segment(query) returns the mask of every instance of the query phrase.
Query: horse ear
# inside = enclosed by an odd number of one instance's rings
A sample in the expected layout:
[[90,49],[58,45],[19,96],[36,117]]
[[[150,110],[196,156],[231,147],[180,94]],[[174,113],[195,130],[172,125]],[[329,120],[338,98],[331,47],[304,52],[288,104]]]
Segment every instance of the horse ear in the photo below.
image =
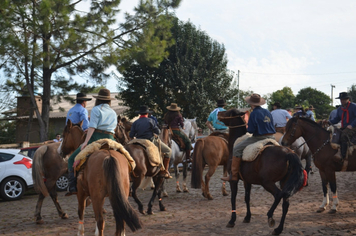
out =
[[117,118],[117,119],[118,124],[121,120],[121,115],[118,115]]
[[72,123],[70,119],[68,119],[66,127],[68,128],[66,129],[70,129],[72,127]]
[[77,124],[80,125],[78,126],[82,127],[83,121],[83,120]]

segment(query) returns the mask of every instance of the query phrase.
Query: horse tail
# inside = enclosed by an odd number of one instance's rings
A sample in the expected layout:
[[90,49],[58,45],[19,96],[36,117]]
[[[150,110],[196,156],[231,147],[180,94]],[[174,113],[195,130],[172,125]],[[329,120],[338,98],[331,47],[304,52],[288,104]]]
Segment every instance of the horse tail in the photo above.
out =
[[287,160],[289,161],[288,172],[286,176],[288,176],[288,178],[282,190],[283,197],[287,198],[291,196],[302,188],[305,183],[305,175],[300,158],[297,154],[293,153],[287,153],[286,156]]
[[43,157],[46,152],[48,148],[46,145],[42,145],[44,146],[39,147],[36,151],[33,158],[32,173],[32,177],[35,191],[38,193],[42,193],[46,198],[49,195],[48,190],[45,184],[44,177],[45,175],[43,165]]
[[124,188],[122,181],[121,181],[119,172],[122,171],[119,167],[119,163],[115,157],[110,156],[104,160],[103,165],[104,173],[108,188],[109,198],[113,211],[116,222],[116,232],[120,232],[124,227],[124,221],[128,225],[133,232],[143,227],[141,223],[137,214],[129,203],[128,199],[125,195]]
[[201,188],[202,176],[204,167],[203,166],[204,159],[203,156],[204,143],[204,139],[201,139],[197,140],[195,145],[194,148],[192,160],[191,180],[191,187],[194,188]]

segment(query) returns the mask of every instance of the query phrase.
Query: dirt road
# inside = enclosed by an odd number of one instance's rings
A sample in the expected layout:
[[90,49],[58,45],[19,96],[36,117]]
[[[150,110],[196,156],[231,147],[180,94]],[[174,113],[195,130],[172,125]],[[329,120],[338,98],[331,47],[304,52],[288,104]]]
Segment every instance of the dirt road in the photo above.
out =
[[[209,201],[202,197],[201,190],[191,189],[189,193],[175,193],[175,180],[170,180],[167,185],[169,197],[164,199],[164,203],[168,211],[160,212],[157,200],[154,205],[154,215],[139,215],[145,227],[134,233],[127,229],[125,235],[181,235],[268,235],[274,230],[268,227],[266,214],[273,201],[273,197],[260,186],[253,186],[251,196],[251,206],[252,216],[251,223],[247,224],[241,223],[246,212],[244,201],[244,191],[242,183],[239,184],[239,192],[237,197],[238,217],[234,228],[225,228],[230,216],[230,201],[229,196],[225,197],[221,194],[221,182],[222,168],[218,168],[212,179],[210,191],[215,200]],[[314,166],[314,172],[309,181],[309,185],[290,199],[290,206],[285,225],[285,229],[281,235],[356,235],[356,178],[355,173],[337,173],[338,194],[340,202],[337,214],[315,213],[322,200],[321,180],[316,168]],[[62,207],[69,215],[69,219],[63,220],[58,217],[54,205],[50,199],[46,197],[43,207],[42,214],[45,221],[44,225],[36,225],[34,221],[34,212],[37,199],[37,195],[26,195],[23,199],[13,202],[0,201],[0,235],[55,235],[59,236],[76,235],[78,222],[76,196],[64,197],[64,192],[59,192],[59,201]],[[115,231],[115,223],[108,199],[105,204],[105,209],[107,209],[105,235],[113,235]],[[93,211],[91,206],[86,209],[85,220],[85,227],[86,235],[94,235],[95,228]],[[151,190],[139,190],[139,196],[146,206],[151,195]],[[281,205],[276,210],[274,217],[278,225],[281,214]],[[137,209],[136,203],[130,197],[130,203]],[[190,174],[187,183],[190,187]]]

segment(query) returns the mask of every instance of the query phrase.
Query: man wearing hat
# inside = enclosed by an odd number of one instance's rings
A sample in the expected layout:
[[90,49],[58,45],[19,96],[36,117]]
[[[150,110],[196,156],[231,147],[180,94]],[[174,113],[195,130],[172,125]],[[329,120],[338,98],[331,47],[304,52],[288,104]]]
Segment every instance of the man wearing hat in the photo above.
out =
[[276,132],[279,132],[283,134],[285,133],[285,127],[287,123],[288,119],[292,118],[292,117],[286,110],[282,109],[281,110],[281,106],[279,102],[275,102],[273,105],[273,110],[271,113],[271,114],[273,118],[273,124],[275,128]]
[[135,112],[141,116],[133,123],[129,135],[131,139],[135,138],[140,139],[146,139],[152,141],[158,148],[158,149],[162,151],[164,157],[160,174],[160,176],[167,179],[172,178],[169,172],[169,163],[171,155],[171,149],[164,143],[159,139],[158,135],[160,134],[160,130],[154,120],[148,117],[151,112],[146,105],[140,106],[140,110]]
[[111,100],[114,100],[116,98],[111,98],[110,90],[101,88],[97,96],[94,96],[96,99],[95,105],[91,111],[91,116],[87,133],[86,138],[82,145],[75,150],[68,160],[69,182],[69,190],[66,196],[69,196],[77,192],[76,183],[77,183],[77,179],[74,175],[73,165],[75,158],[80,151],[84,149],[87,145],[98,140],[106,138],[114,140],[114,131],[117,125],[117,116],[115,111],[111,107]]
[[310,105],[308,109],[306,111],[307,116],[312,120],[315,122],[314,111],[313,113],[314,109],[313,105]]
[[234,146],[233,151],[232,163],[230,176],[224,177],[220,179],[227,181],[237,181],[238,179],[239,170],[242,159],[243,150],[249,145],[261,140],[269,138],[270,139],[275,139],[273,134],[276,132],[273,123],[273,118],[271,114],[268,110],[261,107],[261,105],[265,104],[265,100],[258,94],[253,94],[245,98],[245,100],[251,107],[253,111],[251,112],[250,117],[248,121],[248,126],[247,131],[253,135],[248,138]]
[[217,108],[212,111],[209,116],[206,122],[206,124],[212,133],[215,129],[215,131],[222,132],[228,132],[228,127],[226,127],[224,123],[218,120],[218,113],[221,111],[227,111],[223,108],[226,104],[224,100],[225,99],[218,99],[217,104]]
[[340,139],[340,148],[338,152],[334,156],[336,160],[342,161],[346,156],[347,151],[348,147],[348,142],[352,137],[356,135],[356,104],[350,101],[350,98],[347,92],[341,92],[337,98],[335,99],[340,99],[341,105],[337,110],[336,116],[332,119],[330,119],[330,123],[332,124],[336,124],[340,122],[341,120],[341,130],[343,130]]
[[77,93],[76,98],[76,105],[74,106],[68,111],[66,119],[66,125],[68,121],[69,118],[73,124],[77,124],[83,121],[82,128],[85,132],[88,128],[89,121],[88,118],[88,111],[86,110],[87,102],[88,101],[92,100],[92,98],[88,98],[84,93]]

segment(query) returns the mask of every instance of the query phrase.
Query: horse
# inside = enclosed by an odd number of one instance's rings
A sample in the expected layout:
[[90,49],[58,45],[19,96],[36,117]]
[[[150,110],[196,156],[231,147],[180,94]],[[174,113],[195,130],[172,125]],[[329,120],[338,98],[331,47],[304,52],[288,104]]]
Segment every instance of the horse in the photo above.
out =
[[[209,200],[213,200],[209,190],[209,183],[210,179],[215,172],[218,165],[223,165],[223,176],[227,176],[227,166],[229,158],[228,139],[229,138],[228,134],[215,132],[205,138],[197,139],[194,149],[192,161],[191,182],[191,188],[202,188],[202,195]],[[205,176],[205,185],[202,178],[203,170],[206,165],[208,166],[208,170]],[[225,182],[224,180],[222,187],[222,192],[223,196],[227,196],[228,194],[226,191]]]
[[[184,164],[183,165],[183,192],[189,192],[189,191],[186,184],[186,180],[188,168],[188,163],[183,161],[184,159],[185,161],[185,155],[186,157],[185,151],[181,151],[180,148],[177,143],[170,138],[169,129],[168,131],[167,126],[163,126],[162,131],[160,135],[160,139],[171,148],[172,151],[170,163],[170,167],[173,163],[174,172],[175,170],[176,186],[176,192],[182,192],[181,187],[180,189],[179,178],[180,175],[178,165],[180,163]],[[196,121],[196,119],[186,119],[185,117],[184,122],[184,127],[183,132],[187,135],[191,142],[191,143],[195,143],[197,135],[198,129]]]
[[330,141],[330,133],[313,121],[304,118],[296,117],[289,120],[286,127],[286,133],[282,141],[282,145],[288,145],[296,139],[303,136],[313,154],[313,160],[315,165],[319,170],[322,182],[323,196],[323,200],[317,211],[319,213],[325,211],[327,206],[329,205],[328,184],[330,185],[330,188],[333,195],[333,204],[329,212],[330,213],[336,213],[339,200],[337,194],[337,189],[335,171],[342,171],[343,167],[347,171],[356,171],[356,152],[349,156],[348,160],[344,160],[344,162],[334,161],[333,156],[336,154],[337,150],[332,148]]
[[[249,162],[243,161],[240,167],[240,174],[239,178],[243,180],[245,189],[245,200],[247,212],[243,222],[248,224],[251,220],[250,201],[251,188],[252,184],[257,184],[262,186],[274,196],[274,201],[270,209],[267,214],[268,218],[268,225],[273,228],[276,222],[273,218],[273,214],[281,199],[283,199],[282,210],[282,215],[279,226],[273,230],[273,234],[278,235],[283,231],[284,223],[289,207],[289,198],[295,193],[302,188],[306,177],[299,156],[287,147],[279,146],[268,146],[259,154],[254,161]],[[218,113],[218,119],[229,127],[229,148],[230,156],[232,156],[232,147],[231,143],[234,143],[236,137],[243,134],[247,131],[245,122],[243,118],[245,113],[235,109],[232,109]],[[236,198],[238,187],[238,181],[230,181],[232,213],[229,221],[226,227],[234,227],[236,219]],[[277,187],[276,182],[280,182],[281,189]]]
[[130,129],[131,131],[132,122],[131,122],[124,117],[120,117],[122,116],[120,115],[117,116],[117,121],[118,125],[120,124],[123,128],[124,126],[124,130],[125,132],[126,138],[130,140],[129,135]]
[[[133,232],[142,227],[142,225],[137,214],[129,203],[128,199],[130,187],[130,176],[127,159],[124,155],[116,151],[109,149],[100,149],[92,153],[88,158],[82,170],[78,173],[77,182],[78,218],[79,216],[78,235],[84,235],[84,209],[86,205],[86,200],[90,197],[94,212],[96,221],[96,230],[95,235],[103,235],[104,226],[103,209],[105,199],[108,195],[112,207],[116,223],[116,230],[115,235],[124,235],[125,231],[125,222]],[[62,152],[68,150],[72,150],[73,146],[71,141],[78,140],[82,141],[84,132],[76,126],[68,126],[68,123],[63,133],[63,142],[61,146]],[[123,130],[119,128],[118,130]]]

